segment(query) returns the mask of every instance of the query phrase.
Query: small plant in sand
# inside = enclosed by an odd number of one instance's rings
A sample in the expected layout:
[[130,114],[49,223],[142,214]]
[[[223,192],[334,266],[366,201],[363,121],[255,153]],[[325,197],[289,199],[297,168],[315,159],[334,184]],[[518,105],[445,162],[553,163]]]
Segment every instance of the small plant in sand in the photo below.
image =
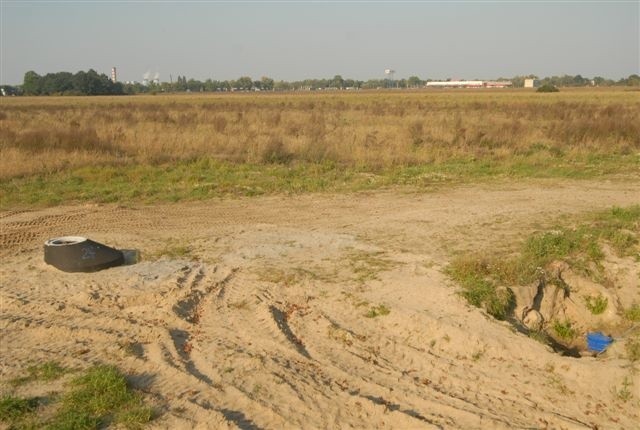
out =
[[629,320],[629,321],[636,322],[640,321],[640,305],[636,303],[634,303],[629,309],[625,310],[624,314],[625,318]]
[[640,360],[640,336],[636,336],[628,339],[625,345],[626,353],[627,357],[630,361],[635,362]]
[[34,381],[51,381],[59,378],[69,371],[58,363],[53,361],[44,362],[46,363],[31,366],[27,368],[27,376],[17,378],[11,381],[12,385],[20,385]]
[[572,323],[569,319],[564,321],[555,321],[553,325],[553,330],[560,338],[564,340],[569,341],[575,338],[577,334],[576,330],[572,327]]
[[368,318],[374,318],[380,316],[388,315],[390,313],[390,309],[385,305],[383,304],[379,304],[381,305],[371,307],[367,313],[364,315]]
[[613,393],[617,399],[622,400],[620,401],[626,402],[633,398],[633,394],[630,388],[633,384],[626,376],[621,384],[622,386],[619,390],[615,387],[612,388]]
[[594,315],[598,315],[603,313],[606,309],[608,304],[608,299],[599,294],[599,295],[595,297],[591,296],[585,298],[585,305],[590,312]]

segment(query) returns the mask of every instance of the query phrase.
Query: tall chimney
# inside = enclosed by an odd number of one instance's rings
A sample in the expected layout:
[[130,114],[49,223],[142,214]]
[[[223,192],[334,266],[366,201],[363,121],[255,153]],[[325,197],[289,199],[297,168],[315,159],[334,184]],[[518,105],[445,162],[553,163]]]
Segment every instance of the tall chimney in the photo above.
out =
[[111,79],[113,83],[116,83],[117,81],[116,67],[113,67],[111,71]]

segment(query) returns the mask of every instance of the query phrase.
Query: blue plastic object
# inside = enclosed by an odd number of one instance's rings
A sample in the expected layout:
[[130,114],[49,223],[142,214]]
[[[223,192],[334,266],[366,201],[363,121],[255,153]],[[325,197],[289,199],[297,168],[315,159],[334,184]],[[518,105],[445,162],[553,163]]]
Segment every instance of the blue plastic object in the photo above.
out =
[[613,338],[607,336],[600,332],[592,332],[587,334],[587,343],[588,349],[599,353],[605,351],[609,345],[613,342]]

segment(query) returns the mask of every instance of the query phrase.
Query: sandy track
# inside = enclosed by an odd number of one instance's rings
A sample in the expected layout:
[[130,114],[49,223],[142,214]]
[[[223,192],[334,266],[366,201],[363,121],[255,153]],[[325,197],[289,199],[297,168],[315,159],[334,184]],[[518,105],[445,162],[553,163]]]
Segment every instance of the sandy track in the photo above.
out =
[[[86,205],[0,213],[1,277],[2,380],[18,376],[29,363],[50,359],[79,368],[90,362],[110,362],[126,370],[163,413],[152,425],[162,428],[566,428],[632,428],[638,421],[639,380],[615,354],[599,359],[561,357],[464,303],[442,271],[454,251],[499,247],[559,218],[610,207],[640,203],[640,182],[542,182],[502,185],[468,186],[420,194],[401,190],[363,194],[260,198],[132,207]],[[182,258],[147,259],[139,263],[91,274],[67,274],[43,264],[41,245],[49,237],[80,234],[119,248],[140,250],[144,257],[177,244],[191,247]],[[629,374],[634,379],[635,400],[624,403],[612,393]],[[365,314],[382,303],[391,313],[368,319]]]

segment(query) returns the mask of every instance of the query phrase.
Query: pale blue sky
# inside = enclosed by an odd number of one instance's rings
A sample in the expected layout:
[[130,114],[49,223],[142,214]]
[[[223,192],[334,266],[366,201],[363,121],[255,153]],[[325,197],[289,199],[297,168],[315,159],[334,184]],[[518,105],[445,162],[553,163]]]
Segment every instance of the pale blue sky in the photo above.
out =
[[1,0],[1,84],[20,84],[26,71],[33,70],[39,73],[93,69],[109,75],[112,66],[117,66],[119,80],[141,80],[145,72],[158,73],[164,82],[181,75],[202,80],[209,78],[223,80],[247,76],[258,79],[262,76],[291,81],[307,78],[329,78],[339,74],[346,78],[362,79],[383,78],[385,68],[396,69],[396,77],[488,79],[533,73],[542,76],[567,74],[618,79],[640,71],[640,1],[515,1],[503,2],[361,1],[341,2],[268,1],[258,2],[174,1],[26,1]]

